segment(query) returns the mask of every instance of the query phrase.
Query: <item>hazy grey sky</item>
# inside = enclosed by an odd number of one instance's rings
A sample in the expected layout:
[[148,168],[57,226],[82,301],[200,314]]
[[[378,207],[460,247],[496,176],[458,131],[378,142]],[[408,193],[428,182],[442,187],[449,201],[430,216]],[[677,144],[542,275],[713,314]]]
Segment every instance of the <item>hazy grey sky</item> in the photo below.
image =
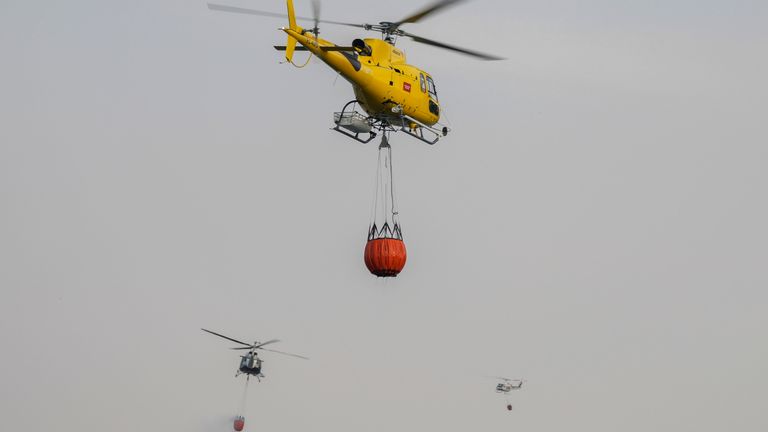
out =
[[[208,12],[203,1],[0,1],[0,344],[0,430],[113,431],[230,431],[243,383],[233,377],[238,359],[225,342],[198,330],[204,326],[245,340],[282,338],[278,349],[309,355],[311,362],[265,353],[265,381],[253,386],[245,419],[249,431],[676,431],[766,431],[765,389],[768,384],[768,132],[768,3],[761,1],[474,1],[407,28],[416,34],[509,57],[505,62],[481,62],[403,40],[408,60],[433,74],[452,133],[433,148],[401,135],[392,137],[395,182],[409,260],[401,276],[384,282],[368,275],[362,260],[376,167],[376,145],[362,146],[329,130],[333,112],[353,97],[350,87],[317,60],[301,71],[283,63],[271,45],[284,43],[281,20]],[[324,1],[324,18],[360,22],[398,19],[420,7],[420,2]],[[527,387],[511,396],[515,411],[508,413],[488,374],[528,378]],[[343,44],[360,35],[354,28],[324,26],[323,36]],[[283,12],[284,1],[220,1],[229,4]],[[308,14],[309,2],[297,1],[298,12]]]

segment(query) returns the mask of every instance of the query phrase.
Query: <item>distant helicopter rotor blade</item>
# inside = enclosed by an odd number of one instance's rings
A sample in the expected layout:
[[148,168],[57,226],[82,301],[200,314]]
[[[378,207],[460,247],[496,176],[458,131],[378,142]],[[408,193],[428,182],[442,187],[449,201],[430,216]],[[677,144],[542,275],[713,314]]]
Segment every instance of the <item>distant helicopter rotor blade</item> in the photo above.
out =
[[253,348],[260,348],[265,345],[275,343],[281,341],[278,339],[274,339],[261,343],[255,344],[254,343]]
[[440,0],[433,3],[421,10],[402,20],[395,23],[398,26],[405,23],[414,23],[419,21],[425,17],[447,7],[466,1],[467,0]]
[[[218,4],[208,3],[207,5],[210,10],[244,14],[261,16],[279,18],[288,18],[287,14],[264,11]],[[339,25],[349,26],[362,28],[366,28],[366,25],[326,20],[317,19],[317,22]],[[296,20],[315,22],[316,18],[297,16]]]
[[265,351],[268,351],[278,353],[285,355],[291,356],[307,360],[309,360],[309,358],[304,356],[299,355],[285,352],[281,351],[273,350],[272,349],[258,348]]
[[406,32],[400,31],[400,35],[408,37],[417,42],[438,47],[478,58],[484,60],[502,60],[505,58],[496,56],[454,46],[425,38]]
[[[250,349],[251,346],[252,348],[252,344],[246,343],[223,335],[203,328],[201,328],[201,330],[220,337],[246,346],[249,347],[248,349]],[[240,348],[243,349],[247,349],[245,348]]]
[[229,348],[232,350],[249,350],[253,349],[253,346],[249,346],[247,347],[239,347]]

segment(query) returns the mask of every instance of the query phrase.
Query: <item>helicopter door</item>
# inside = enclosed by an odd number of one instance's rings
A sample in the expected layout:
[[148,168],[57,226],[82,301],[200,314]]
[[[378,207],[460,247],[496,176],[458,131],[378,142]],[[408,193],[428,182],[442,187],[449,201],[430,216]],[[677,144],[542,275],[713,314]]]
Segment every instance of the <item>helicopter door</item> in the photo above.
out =
[[437,103],[438,102],[438,98],[436,92],[436,88],[433,79],[429,76],[427,76],[427,86],[430,97],[432,99]]
[[[390,81],[392,84],[390,87],[393,95],[400,94],[400,90],[406,91],[407,90],[403,87],[405,82],[403,73],[400,69],[393,67],[391,69]],[[409,86],[407,91],[411,91]]]
[[430,100],[429,101],[429,110],[433,115],[439,116],[440,111],[439,110],[438,99],[435,86],[433,79],[429,76],[426,77],[427,83],[427,87],[429,95]]

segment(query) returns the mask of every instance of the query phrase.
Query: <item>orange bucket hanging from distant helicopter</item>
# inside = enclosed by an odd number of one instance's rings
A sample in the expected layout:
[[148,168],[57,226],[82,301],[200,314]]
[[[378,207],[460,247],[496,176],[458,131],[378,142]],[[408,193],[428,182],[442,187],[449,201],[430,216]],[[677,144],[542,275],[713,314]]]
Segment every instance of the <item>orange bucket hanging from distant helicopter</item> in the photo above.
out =
[[407,256],[397,212],[393,182],[391,149],[385,132],[382,137],[382,141],[379,147],[376,194],[374,199],[371,222],[368,233],[368,240],[365,248],[364,259],[366,266],[371,273],[379,277],[395,277],[401,272],[405,265]]
[[234,430],[238,432],[242,431],[244,427],[244,418],[243,416],[239,416],[235,418],[234,423]]

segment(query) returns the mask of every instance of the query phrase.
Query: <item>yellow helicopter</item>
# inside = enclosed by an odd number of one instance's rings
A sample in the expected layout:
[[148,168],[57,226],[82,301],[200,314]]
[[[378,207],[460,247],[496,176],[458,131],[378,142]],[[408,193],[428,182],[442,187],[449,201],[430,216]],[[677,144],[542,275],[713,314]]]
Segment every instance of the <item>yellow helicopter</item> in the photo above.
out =
[[[401,131],[429,144],[434,144],[449,132],[447,127],[436,128],[440,117],[440,109],[434,80],[426,71],[406,63],[405,52],[395,47],[397,37],[407,37],[415,41],[475,57],[484,60],[501,60],[499,57],[450,45],[411,34],[400,29],[403,24],[415,23],[429,15],[466,0],[439,0],[402,20],[394,22],[384,21],[377,24],[358,24],[324,20],[319,19],[320,6],[318,0],[313,0],[313,18],[295,16],[293,0],[287,0],[287,15],[283,14],[209,3],[208,7],[212,10],[264,16],[288,18],[288,27],[279,28],[288,35],[286,46],[275,46],[276,50],[285,51],[285,60],[299,67],[304,67],[293,63],[294,51],[308,51],[336,71],[352,85],[356,99],[347,103],[340,112],[334,113],[335,130],[363,143],[369,142],[377,136],[375,131],[388,132]],[[320,22],[356,27],[381,33],[381,39],[371,38],[355,39],[350,46],[340,46],[319,37],[319,27]],[[298,20],[313,21],[314,25],[310,30],[297,25]],[[355,106],[360,106],[365,114],[358,112]]]

